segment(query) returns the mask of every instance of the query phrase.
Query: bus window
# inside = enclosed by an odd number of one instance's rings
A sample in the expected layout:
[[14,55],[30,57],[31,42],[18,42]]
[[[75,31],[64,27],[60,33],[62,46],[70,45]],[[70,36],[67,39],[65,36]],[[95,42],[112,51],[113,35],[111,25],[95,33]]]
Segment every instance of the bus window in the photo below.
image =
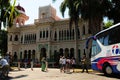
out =
[[109,37],[110,35],[109,40],[109,45],[116,44],[116,43],[120,43],[120,37],[119,39],[120,35],[119,37],[120,33],[120,27],[117,27],[112,30],[110,32]]
[[109,35],[108,35],[104,37],[104,41],[103,42],[105,43],[103,43],[106,47],[108,44]]
[[96,40],[93,40],[92,45],[92,56],[94,56],[98,54],[99,52],[100,54],[101,49],[99,45]]

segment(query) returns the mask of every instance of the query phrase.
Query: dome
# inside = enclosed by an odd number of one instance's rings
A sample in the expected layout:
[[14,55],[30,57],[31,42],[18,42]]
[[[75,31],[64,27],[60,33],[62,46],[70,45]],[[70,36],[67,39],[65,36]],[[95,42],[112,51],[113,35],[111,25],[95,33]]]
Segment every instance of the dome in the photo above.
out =
[[19,12],[25,14],[25,9],[18,4],[18,6],[16,6],[16,8],[18,11]]

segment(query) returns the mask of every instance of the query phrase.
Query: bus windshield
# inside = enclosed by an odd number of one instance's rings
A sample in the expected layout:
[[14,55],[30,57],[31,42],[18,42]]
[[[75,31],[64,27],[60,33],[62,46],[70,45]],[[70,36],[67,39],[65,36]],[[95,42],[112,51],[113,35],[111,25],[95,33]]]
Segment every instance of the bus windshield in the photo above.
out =
[[96,36],[99,41],[105,46],[112,45],[113,44],[120,43],[120,26],[114,28],[101,33]]

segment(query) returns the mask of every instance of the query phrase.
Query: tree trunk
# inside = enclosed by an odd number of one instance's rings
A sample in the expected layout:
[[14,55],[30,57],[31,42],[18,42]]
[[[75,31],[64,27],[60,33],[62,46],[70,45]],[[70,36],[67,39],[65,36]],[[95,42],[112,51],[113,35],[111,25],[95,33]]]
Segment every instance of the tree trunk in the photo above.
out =
[[76,55],[75,56],[77,65],[79,63],[78,54],[78,21],[75,20],[74,23],[75,21],[75,47],[76,51],[75,49]]
[[91,34],[94,35],[101,30],[101,28],[102,18],[100,17],[96,17],[94,18],[90,18],[89,21],[89,29]]

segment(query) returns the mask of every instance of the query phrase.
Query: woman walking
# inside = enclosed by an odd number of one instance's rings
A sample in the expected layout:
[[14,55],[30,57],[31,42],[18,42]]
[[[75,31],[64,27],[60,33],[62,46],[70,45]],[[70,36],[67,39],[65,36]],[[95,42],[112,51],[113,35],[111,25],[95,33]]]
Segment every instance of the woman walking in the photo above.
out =
[[45,72],[46,66],[46,60],[44,56],[41,61],[42,62],[41,71]]

